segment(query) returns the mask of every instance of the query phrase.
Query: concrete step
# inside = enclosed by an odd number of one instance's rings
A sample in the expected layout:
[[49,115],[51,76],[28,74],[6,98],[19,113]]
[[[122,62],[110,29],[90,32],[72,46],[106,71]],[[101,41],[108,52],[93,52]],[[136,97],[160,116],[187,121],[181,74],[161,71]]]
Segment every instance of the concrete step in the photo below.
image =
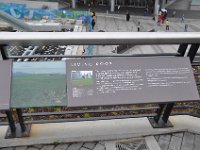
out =
[[192,0],[176,0],[176,2],[175,2],[171,5],[168,7],[166,8],[170,9],[183,10],[189,10],[190,6]]

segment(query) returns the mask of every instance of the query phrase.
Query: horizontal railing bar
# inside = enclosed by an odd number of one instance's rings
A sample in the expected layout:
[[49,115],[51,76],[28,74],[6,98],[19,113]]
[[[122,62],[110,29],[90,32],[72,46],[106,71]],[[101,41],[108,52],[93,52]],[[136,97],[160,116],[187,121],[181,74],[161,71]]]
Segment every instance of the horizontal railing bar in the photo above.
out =
[[200,73],[194,73],[195,77],[196,76],[200,75]]
[[144,107],[142,108],[134,108],[118,109],[113,109],[97,110],[90,110],[74,111],[70,111],[54,112],[46,112],[30,113],[23,113],[23,117],[34,116],[40,116],[55,115],[73,114],[77,114],[92,113],[98,113],[111,112],[115,112],[130,111],[137,111],[150,110],[161,109],[158,107]]
[[64,119],[48,120],[35,120],[25,121],[25,124],[36,124],[51,123],[69,122],[74,122],[85,121],[89,121],[104,120],[119,119],[133,118],[146,117],[153,117],[157,115],[154,113],[151,114],[135,115],[129,115],[117,116],[113,116],[99,117],[83,118],[74,118]]
[[183,109],[181,108],[186,109],[192,109],[190,108],[195,109],[196,109],[200,110],[200,107],[196,106],[189,105],[186,105],[182,106],[174,106],[174,108]]
[[170,116],[185,115],[188,115],[193,116],[194,114],[193,113],[185,112],[172,112]]
[[8,122],[0,122],[0,126],[3,126],[8,125]]
[[100,57],[151,57],[164,56],[162,57],[167,56],[175,56],[178,54],[176,53],[165,53],[161,54],[140,54],[136,55],[138,54],[132,55],[123,55],[125,54],[121,55],[122,54],[118,55],[120,54],[116,55],[118,54],[112,55],[94,55],[90,56],[76,55],[39,55],[23,56],[8,56],[9,59],[21,59],[25,58],[23,59],[28,58],[89,58],[93,57],[91,58],[95,57],[93,58]]
[[200,62],[194,62],[193,61],[192,66],[200,66]]
[[200,82],[196,82],[196,85],[200,85]]
[[0,44],[17,45],[27,45],[32,46],[32,45],[36,46],[47,45],[82,45],[110,45],[131,44],[143,45],[148,44],[182,44],[186,43],[189,44],[200,43],[200,34],[197,32],[38,32],[1,32],[0,35]]
[[7,117],[6,114],[0,114],[0,118],[6,118]]

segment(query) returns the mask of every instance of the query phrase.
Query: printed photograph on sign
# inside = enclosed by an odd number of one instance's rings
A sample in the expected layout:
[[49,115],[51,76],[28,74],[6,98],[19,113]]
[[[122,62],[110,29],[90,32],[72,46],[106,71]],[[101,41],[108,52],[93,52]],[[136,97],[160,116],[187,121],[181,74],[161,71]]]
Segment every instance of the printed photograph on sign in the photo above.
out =
[[89,86],[93,84],[93,71],[73,71],[71,72],[72,84],[74,86]]
[[17,62],[13,64],[12,96],[11,100],[12,107],[18,108],[19,107],[33,107],[54,106],[63,106],[67,104],[66,89],[66,77],[65,62],[33,62],[35,63],[29,62]]

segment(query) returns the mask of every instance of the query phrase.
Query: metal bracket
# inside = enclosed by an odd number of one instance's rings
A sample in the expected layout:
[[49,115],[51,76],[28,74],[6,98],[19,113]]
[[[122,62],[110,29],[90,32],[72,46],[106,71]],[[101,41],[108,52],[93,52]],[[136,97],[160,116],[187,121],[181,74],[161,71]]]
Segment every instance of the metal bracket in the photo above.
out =
[[8,45],[2,44],[0,46],[0,50],[2,57],[3,60],[7,60],[8,58],[7,51],[6,53],[6,48],[4,48]]
[[160,122],[156,123],[158,122],[155,122],[154,118],[148,118],[148,119],[150,123],[153,128],[166,128],[173,127],[172,123],[169,121],[168,120],[166,124],[162,119],[158,121]]
[[22,110],[20,109],[16,109],[17,114],[19,122],[20,123],[16,125],[15,132],[13,132],[12,133],[11,128],[8,129],[6,135],[5,139],[6,138],[7,139],[12,138],[16,138],[29,137],[30,135],[31,128],[31,124],[27,125],[24,124],[24,118],[23,120]]
[[16,124],[16,132],[14,133],[12,133],[9,127],[6,133],[5,139],[18,138],[29,137],[30,136],[31,126],[32,125],[26,125],[26,131],[22,132],[20,124]]
[[158,105],[160,106],[160,109],[157,110],[157,116],[156,116],[153,118],[148,118],[150,123],[151,124],[153,128],[164,128],[173,127],[173,126],[170,121],[168,121],[170,115],[174,105],[174,103],[169,103],[167,104],[162,104]]
[[198,44],[192,44],[190,48],[187,56],[190,58],[191,63],[192,63],[198,50],[200,45]]
[[182,56],[183,58],[185,54],[188,46],[188,44],[180,44],[179,48],[177,52],[178,52],[178,55],[177,56],[181,57]]

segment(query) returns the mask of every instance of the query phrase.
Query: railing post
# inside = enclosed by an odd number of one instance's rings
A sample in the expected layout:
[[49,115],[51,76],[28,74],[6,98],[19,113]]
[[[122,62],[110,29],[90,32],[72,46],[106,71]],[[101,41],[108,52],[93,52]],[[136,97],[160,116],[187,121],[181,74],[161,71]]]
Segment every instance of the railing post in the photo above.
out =
[[190,58],[191,63],[192,63],[199,48],[199,44],[192,44],[190,48],[187,56]]
[[22,110],[20,109],[16,109],[16,111],[18,116],[19,124],[20,122],[21,131],[24,132],[26,131],[26,127],[24,123],[23,115],[22,114]]
[[178,56],[184,56],[188,46],[188,44],[180,44],[177,52],[178,52]]
[[163,119],[164,124],[167,124],[168,120],[173,108],[174,104],[175,103],[168,103],[163,114],[162,121]]
[[157,114],[154,118],[155,123],[158,123],[162,114],[163,110],[165,106],[165,104],[159,104],[160,109],[157,109],[156,114]]
[[19,135],[18,133],[17,137],[29,137],[30,135],[31,125],[25,125],[25,122],[24,121],[22,109],[18,108],[16,110],[19,122],[20,128],[18,125]]
[[6,113],[9,124],[9,128],[6,134],[6,137],[4,138],[11,138],[16,136],[16,128],[14,120],[12,114],[10,110],[7,110]]
[[0,50],[2,57],[3,60],[7,60],[8,58],[8,56],[6,50],[6,46],[8,45],[5,45],[1,44],[0,46]]

